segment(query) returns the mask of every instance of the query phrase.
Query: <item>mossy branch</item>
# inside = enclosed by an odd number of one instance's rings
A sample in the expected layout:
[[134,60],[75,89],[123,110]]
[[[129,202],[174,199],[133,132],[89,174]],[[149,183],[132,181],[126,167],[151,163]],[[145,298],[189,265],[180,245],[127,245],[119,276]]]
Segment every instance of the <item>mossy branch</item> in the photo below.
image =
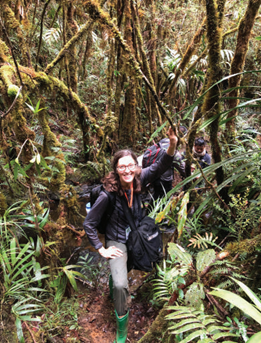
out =
[[154,88],[149,81],[142,71],[137,61],[130,48],[123,38],[117,26],[111,21],[109,14],[103,11],[95,0],[88,0],[84,3],[86,6],[89,14],[93,20],[98,21],[110,29],[115,38],[119,43],[126,55],[126,58],[133,69],[134,73],[138,79],[142,78],[148,87],[152,94],[162,114],[166,117],[170,124],[175,131],[175,128],[170,117],[160,102]]
[[18,76],[19,76],[19,79],[22,86],[23,86],[23,82],[22,79],[18,66],[14,53],[14,50],[8,35],[6,31],[5,27],[2,21],[1,16],[0,18],[0,23],[2,27],[2,29],[6,37],[8,43],[11,50],[11,53],[14,61]]
[[179,77],[184,71],[191,58],[192,57],[196,47],[200,41],[200,40],[206,29],[206,18],[205,16],[199,28],[195,34],[184,55],[177,71],[169,89],[169,92],[171,92],[175,86],[177,82]]
[[[47,66],[44,72],[47,74],[63,59],[68,51],[70,51],[75,44],[91,29],[93,25],[93,21],[91,20],[89,20],[71,39],[67,42],[54,60],[49,64]],[[107,0],[103,0],[101,4],[102,7],[106,1]]]

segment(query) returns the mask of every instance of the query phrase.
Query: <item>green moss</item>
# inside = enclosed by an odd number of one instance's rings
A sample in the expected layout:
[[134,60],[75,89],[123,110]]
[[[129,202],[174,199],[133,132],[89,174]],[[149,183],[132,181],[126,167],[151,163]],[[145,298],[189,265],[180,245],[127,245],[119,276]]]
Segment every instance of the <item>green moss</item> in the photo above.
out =
[[0,77],[2,80],[6,88],[6,93],[8,88],[8,87],[14,84],[16,78],[15,77],[15,70],[13,66],[9,65],[3,65],[0,69]]
[[22,64],[26,64],[28,59],[27,55],[28,51],[27,50],[27,46],[24,40],[24,33],[20,26],[19,22],[16,18],[14,13],[11,8],[7,4],[3,4],[2,7],[3,16],[5,20],[5,25],[8,30],[12,30],[16,31],[17,36],[19,40],[19,47],[22,53]]
[[[13,84],[9,85],[8,88],[7,93],[9,97],[14,98],[15,98],[15,97],[17,94],[19,90],[19,87]],[[19,94],[19,97],[21,97],[21,94]]]
[[9,54],[9,50],[6,44],[5,43],[5,42],[0,39],[0,63],[4,63],[8,62],[8,58],[10,57]]
[[239,254],[239,255],[247,253],[248,254],[252,254],[256,249],[257,248],[261,246],[261,234],[258,235],[254,237],[255,238],[243,240],[239,242],[232,242],[227,244],[224,250],[230,252],[231,255],[234,255]]
[[1,191],[0,193],[0,216],[3,216],[8,206],[7,207],[6,199],[3,193]]

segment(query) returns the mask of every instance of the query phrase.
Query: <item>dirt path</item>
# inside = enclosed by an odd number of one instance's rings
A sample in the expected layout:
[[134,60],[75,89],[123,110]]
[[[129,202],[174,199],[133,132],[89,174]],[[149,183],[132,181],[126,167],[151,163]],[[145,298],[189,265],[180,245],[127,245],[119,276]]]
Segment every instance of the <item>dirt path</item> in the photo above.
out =
[[[97,290],[92,290],[87,286],[79,285],[79,292],[78,296],[80,305],[80,310],[78,314],[78,319],[79,329],[68,331],[68,333],[61,337],[61,341],[56,340],[57,343],[68,342],[95,343],[114,343],[116,332],[116,324],[113,303],[109,297],[109,289],[107,284],[101,284]],[[157,310],[154,309],[149,301],[149,297],[151,294],[152,284],[145,282],[146,278],[145,273],[137,272],[135,271],[130,273],[129,281],[132,300],[130,311],[129,328],[128,333],[127,342],[138,342],[141,337],[145,334],[157,315]]]

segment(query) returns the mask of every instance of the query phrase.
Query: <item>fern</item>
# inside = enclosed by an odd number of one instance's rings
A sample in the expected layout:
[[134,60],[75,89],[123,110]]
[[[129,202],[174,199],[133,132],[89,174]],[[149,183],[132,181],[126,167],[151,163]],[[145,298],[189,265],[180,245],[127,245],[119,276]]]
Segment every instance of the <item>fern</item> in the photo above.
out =
[[170,334],[174,335],[183,334],[181,335],[186,336],[180,343],[198,342],[203,343],[217,343],[221,338],[223,343],[232,343],[237,341],[228,340],[228,338],[233,337],[237,337],[236,335],[229,332],[229,328],[224,326],[217,320],[215,316],[211,315],[207,315],[202,311],[197,310],[193,307],[179,306],[168,306],[167,310],[173,312],[166,316],[166,319],[170,321]]
[[206,231],[205,236],[206,237],[202,237],[198,232],[195,236],[194,234],[194,238],[189,239],[190,243],[191,242],[188,246],[192,246],[192,244],[194,248],[197,247],[202,249],[206,248],[207,249],[209,245],[217,247],[221,250],[220,246],[215,243],[215,242],[218,237],[215,237],[213,240],[213,235],[212,233],[208,234]]
[[158,266],[157,265],[158,273],[158,277],[154,282],[154,288],[155,295],[154,293],[155,298],[163,301],[167,301],[176,289],[177,290],[178,290],[178,286],[186,281],[182,278],[187,274],[188,270],[188,265],[175,265],[173,268],[172,264],[169,266],[167,266],[167,263],[164,259],[163,263],[163,267],[162,269]]
[[61,32],[59,28],[53,28],[46,30],[46,31],[44,35],[43,34],[43,39],[48,45],[52,45],[53,42],[57,42],[61,36]]

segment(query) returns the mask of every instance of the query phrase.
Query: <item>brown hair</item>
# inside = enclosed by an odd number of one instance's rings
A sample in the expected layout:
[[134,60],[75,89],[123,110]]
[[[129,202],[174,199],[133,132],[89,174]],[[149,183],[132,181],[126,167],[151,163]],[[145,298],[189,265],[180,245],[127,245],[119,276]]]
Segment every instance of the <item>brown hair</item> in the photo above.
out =
[[[119,159],[126,156],[131,156],[137,165],[138,165],[137,156],[130,150],[121,150],[117,152],[116,152],[113,159],[112,164],[112,166],[113,170],[106,176],[102,179],[102,183],[103,183],[105,189],[110,192],[116,192],[121,196],[123,195],[123,191],[121,185],[119,176],[117,172],[117,167]],[[137,167],[136,169],[134,178],[133,183],[133,187],[134,193],[137,193],[141,191],[141,187],[140,178],[141,168]]]

